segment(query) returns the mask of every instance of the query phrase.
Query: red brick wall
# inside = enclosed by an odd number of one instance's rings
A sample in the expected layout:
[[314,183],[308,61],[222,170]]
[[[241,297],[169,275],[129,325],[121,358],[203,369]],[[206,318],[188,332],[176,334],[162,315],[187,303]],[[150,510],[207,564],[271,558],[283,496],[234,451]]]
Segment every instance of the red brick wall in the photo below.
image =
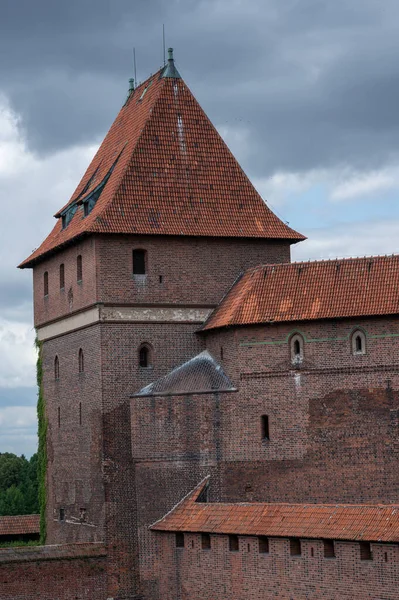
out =
[[[290,247],[287,243],[258,240],[239,240],[204,238],[185,238],[146,236],[93,236],[59,252],[37,265],[33,270],[34,292],[34,319],[37,326],[80,310],[96,302],[113,303],[126,303],[203,304],[215,305],[232,284],[240,272],[251,266],[267,262],[286,262],[290,260]],[[148,275],[143,279],[132,276],[132,248],[144,248],[147,252],[147,265]],[[82,254],[83,274],[82,284],[77,282],[77,257]],[[65,287],[61,291],[59,272],[61,262],[65,265]],[[44,297],[43,276],[47,270],[49,278],[49,295]]]
[[336,558],[324,558],[323,545],[321,540],[302,540],[302,554],[299,558],[290,556],[288,539],[270,538],[269,554],[259,554],[257,539],[253,537],[239,537],[239,552],[229,552],[228,536],[211,536],[211,550],[202,550],[200,534],[185,534],[185,549],[175,549],[175,534],[157,533],[158,559],[157,569],[160,579],[158,594],[162,600],[228,600],[235,598],[242,600],[373,600],[397,600],[399,575],[399,545],[372,544],[373,561],[360,561],[359,544],[352,542],[336,542]]
[[[91,237],[57,253],[34,267],[33,272],[34,306],[34,321],[36,326],[80,310],[94,303],[97,297],[96,266],[96,237]],[[77,280],[77,256],[82,255],[82,266],[83,276],[81,284]],[[44,297],[43,279],[45,270],[48,272],[49,290],[48,296]],[[63,262],[65,270],[65,286],[63,290],[60,289],[60,266]]]
[[[208,336],[208,347],[215,353],[224,345],[224,366],[240,389],[238,397],[228,396],[223,405],[222,421],[223,443],[222,487],[224,500],[241,500],[245,498],[261,501],[312,502],[395,502],[397,498],[399,475],[396,467],[399,450],[398,410],[399,406],[399,379],[397,374],[399,362],[399,319],[369,319],[360,323],[354,321],[320,322],[304,324],[286,324],[247,328]],[[304,335],[304,362],[297,368],[291,365],[289,335],[298,330]],[[360,324],[366,332],[367,351],[365,355],[354,356],[351,350],[350,335],[354,327]],[[262,442],[260,420],[263,414],[269,415],[270,441]]]
[[6,549],[0,549],[0,600],[103,600],[107,599],[106,588],[106,559],[104,549],[100,547],[82,546],[12,548]]

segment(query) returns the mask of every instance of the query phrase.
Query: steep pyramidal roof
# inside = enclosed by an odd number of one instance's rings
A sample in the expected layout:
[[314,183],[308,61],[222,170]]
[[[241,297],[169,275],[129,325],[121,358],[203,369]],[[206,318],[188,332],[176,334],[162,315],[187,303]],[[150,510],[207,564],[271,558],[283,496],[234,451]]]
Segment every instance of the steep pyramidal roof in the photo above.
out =
[[248,270],[233,286],[206,322],[202,329],[207,330],[226,326],[295,321],[387,315],[396,315],[399,311],[399,255],[332,260],[259,266]]
[[31,266],[45,255],[83,235],[94,233],[140,234],[266,238],[289,240],[293,243],[305,239],[302,235],[291,229],[273,214],[256,191],[180,76],[170,58],[168,65],[131,92],[99,149],[69,202],[55,215],[58,220],[53,230],[37,250],[19,266],[24,267]]

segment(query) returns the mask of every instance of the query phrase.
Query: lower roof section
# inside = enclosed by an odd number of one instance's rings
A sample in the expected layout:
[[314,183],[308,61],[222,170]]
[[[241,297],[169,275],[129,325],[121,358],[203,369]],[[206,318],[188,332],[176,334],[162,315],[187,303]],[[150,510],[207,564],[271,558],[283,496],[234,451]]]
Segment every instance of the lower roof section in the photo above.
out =
[[40,515],[36,514],[31,515],[3,516],[0,517],[0,535],[17,535],[38,534],[40,530]]
[[305,504],[234,503],[210,503],[201,501],[210,478],[206,478],[187,496],[165,516],[151,526],[153,531],[184,532],[204,532],[216,534],[228,534],[279,537],[293,537],[313,539],[329,539],[353,541],[399,542],[399,505],[361,505],[339,504],[335,505]]
[[357,258],[265,265],[250,269],[236,282],[206,322],[201,330],[208,330],[227,326],[248,325],[268,323],[388,315],[399,314],[399,255]]

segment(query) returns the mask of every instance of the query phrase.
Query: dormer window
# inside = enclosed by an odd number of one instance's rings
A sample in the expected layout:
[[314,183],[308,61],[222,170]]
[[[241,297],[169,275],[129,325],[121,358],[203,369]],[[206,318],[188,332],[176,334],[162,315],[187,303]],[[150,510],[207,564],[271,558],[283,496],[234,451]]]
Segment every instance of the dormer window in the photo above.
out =
[[364,355],[366,352],[366,338],[364,332],[360,330],[355,330],[352,335],[352,353],[355,355]]
[[72,219],[75,213],[76,213],[77,207],[76,203],[75,203],[66,208],[62,215],[62,227],[63,229],[67,227]]

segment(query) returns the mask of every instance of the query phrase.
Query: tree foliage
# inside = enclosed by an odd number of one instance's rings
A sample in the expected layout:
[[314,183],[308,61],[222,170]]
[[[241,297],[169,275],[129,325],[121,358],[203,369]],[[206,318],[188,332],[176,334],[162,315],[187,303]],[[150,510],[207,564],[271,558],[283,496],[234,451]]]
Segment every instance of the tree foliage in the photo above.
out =
[[38,493],[37,458],[37,454],[33,455],[28,461],[23,454],[19,457],[11,453],[0,453],[0,516],[26,514],[34,514],[39,512]]

